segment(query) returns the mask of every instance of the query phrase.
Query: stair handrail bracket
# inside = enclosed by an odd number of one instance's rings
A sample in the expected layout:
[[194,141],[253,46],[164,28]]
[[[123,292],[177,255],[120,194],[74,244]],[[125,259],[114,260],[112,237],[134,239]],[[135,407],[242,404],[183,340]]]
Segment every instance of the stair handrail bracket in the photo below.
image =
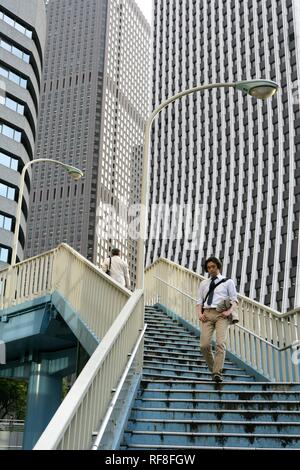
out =
[[[242,295],[238,295],[238,310],[240,321],[229,329],[228,342],[228,350],[267,378],[272,381],[279,381],[298,382],[300,377],[299,360],[295,361],[295,348],[299,348],[300,330],[300,309],[285,313],[281,313],[248,298]],[[175,263],[163,258],[159,258],[145,270],[145,297],[146,305],[162,304],[168,309],[181,317],[199,330],[201,326],[195,312],[195,307],[199,283],[205,278]]]

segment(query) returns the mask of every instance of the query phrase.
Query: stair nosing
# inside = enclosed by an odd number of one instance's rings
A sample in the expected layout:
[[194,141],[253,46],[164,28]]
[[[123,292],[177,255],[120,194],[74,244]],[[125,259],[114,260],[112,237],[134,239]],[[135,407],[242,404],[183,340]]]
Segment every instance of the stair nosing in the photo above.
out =
[[155,423],[162,424],[160,423],[173,424],[173,423],[180,424],[208,424],[208,425],[212,424],[219,425],[217,424],[236,425],[252,425],[259,426],[257,425],[285,426],[298,426],[300,431],[300,422],[289,422],[280,421],[276,422],[270,421],[254,421],[249,420],[245,421],[234,420],[236,421],[228,420],[210,420],[208,419],[204,420],[182,419],[166,419],[156,418],[158,419],[150,418],[133,418],[128,420],[137,423]]
[[[196,403],[224,403],[247,404],[268,404],[275,402],[272,400],[258,400],[256,399],[254,403],[253,400],[223,399],[190,399],[189,402]],[[151,402],[151,401],[158,402],[186,402],[186,399],[180,398],[148,398],[138,397],[137,399],[138,401]],[[292,400],[287,403],[285,400],[278,400],[275,404],[296,404],[300,406],[299,401]]]
[[300,409],[298,410],[250,410],[250,411],[242,409],[238,410],[228,409],[222,409],[218,410],[214,409],[205,409],[207,408],[200,409],[178,408],[167,408],[137,407],[133,407],[131,411],[140,411],[145,412],[143,411],[149,412],[147,411],[156,412],[164,412],[168,413],[169,412],[173,413],[175,412],[186,413],[184,412],[191,413],[212,413],[210,414],[217,413],[234,413],[239,414],[246,413],[265,414],[300,414]]
[[275,434],[247,433],[246,435],[243,433],[226,433],[222,432],[218,433],[217,432],[209,433],[211,432],[203,433],[192,432],[160,431],[147,431],[131,430],[129,431],[125,431],[125,433],[138,434],[170,435],[173,436],[183,436],[214,437],[214,436],[219,438],[222,437],[244,437],[248,438],[252,436],[257,438],[258,436],[263,438],[268,437],[272,438],[276,437],[280,439],[284,438],[293,439],[300,439],[300,434]]
[[[165,367],[161,368],[160,369],[158,365],[156,366],[152,366],[152,364],[150,368],[149,366],[143,367],[146,369],[158,369],[162,371],[174,371],[190,373],[195,373],[200,372],[202,371],[195,371],[187,369],[180,369]],[[226,376],[243,377],[253,377],[249,375],[244,373],[242,374],[226,374],[223,370],[223,374],[222,375],[226,377]],[[167,364],[169,363],[162,362],[158,362],[154,364]],[[148,366],[149,362],[151,363],[151,361],[145,361],[144,364],[147,363]],[[208,370],[207,374],[211,374],[210,370],[209,372]],[[240,369],[241,371],[243,370],[241,369]]]

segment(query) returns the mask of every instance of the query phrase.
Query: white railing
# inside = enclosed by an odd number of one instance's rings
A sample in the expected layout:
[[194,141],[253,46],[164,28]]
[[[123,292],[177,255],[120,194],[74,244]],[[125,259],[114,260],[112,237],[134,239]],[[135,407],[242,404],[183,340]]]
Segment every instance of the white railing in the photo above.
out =
[[[56,449],[72,450],[83,449],[92,449],[92,435],[100,428],[108,412],[112,398],[112,394],[117,388],[129,358],[138,342],[144,326],[144,300],[142,291],[137,290],[131,297],[93,354],[35,446],[33,450]],[[136,374],[140,374],[142,369],[142,360],[143,348],[140,347],[135,363]]]
[[17,264],[0,272],[0,309],[9,307],[58,291],[95,334],[99,338],[103,337],[132,294],[127,289],[123,288],[103,272],[66,244],[61,244],[55,249]]
[[[272,380],[299,381],[299,364],[291,359],[294,350],[299,342],[300,334],[299,328],[300,322],[300,310],[282,314],[244,296],[238,295],[239,302],[238,311],[240,320],[239,324],[230,328],[228,343],[228,349],[234,353],[242,360]],[[195,311],[195,306],[199,284],[204,278],[166,259],[159,259],[145,270],[145,301],[149,306],[158,302],[164,305],[198,328],[200,327]]]
[[[111,435],[113,432],[111,428],[117,426],[117,422],[114,417],[114,413],[117,408],[118,401],[123,399],[124,404],[124,398],[122,398],[122,393],[126,387],[126,382],[128,379],[132,381],[132,368],[137,359],[138,356],[141,352],[141,348],[144,341],[144,337],[147,325],[145,325],[135,345],[134,349],[131,354],[127,355],[130,357],[118,384],[117,388],[114,390],[114,394],[106,413],[102,421],[99,431],[95,434],[96,438],[92,447],[92,450],[98,450],[105,449],[105,433],[109,432]],[[121,411],[122,415],[124,415],[124,407]],[[111,449],[111,447],[106,447],[106,449]],[[140,362],[140,359],[137,360]]]

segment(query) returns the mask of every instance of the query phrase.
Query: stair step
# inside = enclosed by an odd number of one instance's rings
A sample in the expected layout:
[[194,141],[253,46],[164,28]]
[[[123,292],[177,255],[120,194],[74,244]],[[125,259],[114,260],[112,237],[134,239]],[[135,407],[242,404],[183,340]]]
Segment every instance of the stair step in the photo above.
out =
[[162,333],[180,335],[184,335],[195,338],[198,337],[190,331],[187,330],[178,324],[173,323],[167,324],[163,324],[156,322],[151,323],[147,322],[146,321],[147,327],[147,328],[146,332],[155,334],[158,330]]
[[131,419],[128,424],[127,431],[144,431],[188,433],[227,433],[264,434],[270,435],[275,434],[287,434],[298,435],[300,440],[300,423],[293,422],[295,423],[284,422],[276,423],[268,421],[267,422],[261,421],[260,422],[254,421],[229,421],[217,420],[213,421],[207,420],[199,420],[193,419],[189,420],[185,419],[180,420],[152,419],[153,420],[145,419]]
[[147,332],[150,331],[156,330],[157,332],[157,329],[168,332],[173,331],[178,332],[184,334],[189,334],[195,336],[192,332],[185,329],[178,322],[172,321],[166,321],[160,322],[156,321],[152,321],[145,318],[145,322],[147,325]]
[[164,341],[169,342],[167,341],[178,342],[184,342],[196,344],[199,346],[199,338],[196,337],[191,335],[190,336],[186,334],[180,334],[168,333],[161,331],[158,327],[155,331],[151,332],[147,332],[145,336],[145,339],[149,340],[159,338],[159,341]]
[[162,341],[152,340],[146,337],[145,340],[145,348],[149,349],[154,348],[162,349],[166,351],[177,351],[182,353],[197,352],[200,356],[200,349],[198,341],[194,343],[190,342],[190,343],[179,341],[166,341],[163,339]]
[[163,380],[158,380],[154,381],[147,379],[143,379],[141,383],[141,390],[146,390],[155,389],[166,390],[183,389],[187,391],[208,390],[213,390],[217,388],[219,390],[226,390],[247,391],[251,392],[256,391],[278,391],[291,392],[300,391],[300,383],[296,384],[291,383],[259,382],[228,381],[217,384],[211,380],[207,381],[182,381],[179,379],[175,381],[171,380],[167,381]]
[[[205,362],[205,360],[200,358],[204,357],[200,354],[200,348],[197,352],[197,350],[193,350],[188,354],[184,354],[186,353],[175,351],[177,350],[168,351],[166,357],[166,351],[151,347],[146,347],[145,345],[144,351],[144,355],[151,355],[160,356],[163,358],[167,357],[168,358],[176,358],[188,360],[195,360],[193,359],[199,360],[203,362]],[[225,359],[224,365],[235,365],[230,361]]]
[[145,347],[148,348],[155,347],[159,349],[175,351],[179,349],[179,353],[184,351],[186,353],[190,352],[194,353],[198,350],[200,355],[200,349],[198,340],[197,342],[196,340],[193,348],[189,343],[181,342],[176,342],[176,344],[173,343],[175,342],[171,342],[156,340],[150,339],[146,337],[145,340]]
[[172,336],[168,337],[161,335],[158,330],[156,334],[151,337],[152,336],[146,335],[145,338],[145,344],[152,343],[153,340],[162,345],[172,346],[172,348],[177,348],[177,345],[185,347],[194,348],[198,350],[200,352],[199,340],[195,339],[180,338],[170,337]]
[[161,400],[161,398],[140,398],[136,399],[135,406],[140,407],[144,406],[154,408],[181,408],[185,406],[187,410],[196,409],[206,409],[217,410],[230,409],[236,410],[240,409],[245,410],[275,410],[300,411],[300,401],[290,401],[284,400],[275,402],[272,400],[242,400],[220,399],[192,399],[188,401],[185,399],[167,399]]
[[185,433],[162,431],[133,431],[129,432],[125,431],[124,440],[125,445],[138,444],[144,445],[146,442],[152,445],[165,445],[190,446],[194,448],[195,445],[212,446],[216,444],[220,446],[231,446],[237,447],[254,446],[260,448],[268,447],[287,448],[300,448],[300,435],[288,434],[279,434],[268,435],[262,434],[228,433],[203,433],[189,432]]
[[140,391],[138,397],[147,398],[161,398],[162,400],[169,399],[183,399],[190,400],[204,397],[208,399],[215,399],[246,400],[256,400],[261,398],[275,401],[280,400],[298,400],[300,403],[300,392],[291,393],[293,392],[270,391],[228,390],[200,390],[188,391],[184,389],[180,389],[176,390],[172,389],[166,390],[152,388]]
[[[150,368],[143,368],[143,378],[150,377],[155,378],[163,378],[161,377],[170,378],[178,378],[182,379],[184,378],[188,380],[196,379],[203,380],[203,379],[212,380],[212,375],[210,372],[204,373],[206,372],[199,372],[195,373],[188,371],[186,372],[179,370],[155,369],[154,367]],[[238,380],[242,378],[244,382],[245,381],[252,381],[255,379],[252,377],[247,375],[231,374],[227,374],[224,376],[224,380],[228,379],[233,380]]]
[[[147,353],[145,354],[144,355],[144,359],[148,361],[159,362],[161,362],[162,358],[163,358],[165,363],[170,364],[172,364],[180,366],[187,364],[189,366],[207,367],[206,361],[203,358],[202,360],[198,359],[198,360],[194,359],[192,360],[182,356],[182,358],[176,358],[176,360],[172,357],[167,356],[167,357],[156,354],[151,353]],[[231,370],[242,370],[242,369],[235,365],[231,363],[227,362],[228,365],[224,365],[224,369]]]
[[[164,360],[164,364],[171,366],[171,365],[181,367],[188,367],[189,369],[190,370],[194,368],[207,368],[207,365],[204,359],[201,361],[189,361],[183,358],[181,359],[176,359],[176,361],[175,362],[173,358],[165,357]],[[153,364],[161,363],[162,357],[154,354],[144,354],[144,363]],[[225,365],[223,370],[228,370],[240,371],[244,370],[236,366],[231,365],[230,367]]]
[[175,318],[170,317],[157,307],[147,306],[145,310],[145,317],[147,328],[145,337],[143,377],[127,426],[120,449],[194,449],[237,449],[241,450],[258,449],[287,450],[300,449],[300,383],[257,382],[247,371],[228,359],[224,363],[224,382],[218,384],[213,381],[199,347],[199,335],[188,330]]
[[159,419],[171,419],[175,420],[190,419],[208,420],[210,421],[214,420],[231,421],[252,421],[250,420],[269,422],[279,422],[283,421],[288,422],[300,422],[300,411],[286,411],[282,410],[278,411],[260,410],[237,410],[223,409],[222,411],[205,409],[196,409],[188,410],[184,408],[166,408],[168,409],[159,408],[133,407],[132,412],[131,419]]
[[[188,363],[186,364],[179,364],[175,362],[168,362],[170,361],[163,362],[151,360],[148,360],[147,355],[144,359],[144,367],[153,369],[153,368],[157,369],[161,368],[161,370],[169,370],[189,372],[199,373],[204,372],[209,373],[208,367],[204,364],[200,366],[196,365],[192,365]],[[247,375],[244,370],[224,367],[223,371],[223,375],[233,375],[229,371],[233,372],[237,375],[242,376]]]
[[[182,445],[178,446],[174,445],[166,445],[134,444],[130,444],[130,446],[121,446],[119,450],[155,450],[159,451],[176,449],[181,450],[206,450],[204,451],[210,450],[214,451],[219,450],[219,451],[223,450],[230,451],[249,451],[250,448],[252,452],[256,450],[269,451],[276,451],[281,452],[283,448],[276,448],[268,447],[258,448],[253,446],[239,447],[231,446],[221,447],[217,445],[209,446],[210,445],[204,446],[196,446],[192,445],[186,446]],[[284,452],[290,451],[294,451],[293,447],[289,448],[284,447]]]

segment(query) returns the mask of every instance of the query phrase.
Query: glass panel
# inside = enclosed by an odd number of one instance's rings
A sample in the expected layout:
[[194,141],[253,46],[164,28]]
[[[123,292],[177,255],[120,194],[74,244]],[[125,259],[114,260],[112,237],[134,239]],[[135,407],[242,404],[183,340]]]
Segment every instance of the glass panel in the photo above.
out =
[[2,125],[2,133],[6,136],[12,139],[14,138],[14,130],[11,128],[5,125]]
[[19,49],[14,46],[12,46],[12,53],[16,56],[21,59],[23,59],[23,52]]
[[5,184],[0,183],[0,196],[5,197],[6,199],[7,191],[7,186],[3,185]]
[[0,261],[5,262],[7,262],[8,258],[8,249],[0,247]]
[[10,52],[11,52],[11,46],[7,43],[5,41],[1,40],[0,42],[0,46],[6,50]]
[[6,78],[8,78],[9,74],[7,70],[1,67],[0,68],[0,75]]
[[14,111],[17,111],[17,103],[9,98],[6,98],[5,103],[6,106]]
[[32,38],[32,33],[33,35],[32,31],[28,30],[26,30],[26,36],[30,38]]
[[21,78],[20,81],[20,85],[21,87],[26,89],[27,87],[27,80]]
[[14,140],[18,142],[21,142],[21,132],[15,131],[14,134]]
[[19,84],[20,80],[19,76],[12,72],[9,72],[9,80],[10,80],[18,84]]
[[30,61],[30,56],[27,54],[23,53],[23,60],[27,63],[31,62]]
[[3,228],[4,226],[4,216],[0,214],[0,228]]
[[10,167],[10,163],[11,159],[10,157],[2,153],[0,153],[0,164],[1,164],[9,168]]
[[10,231],[11,231],[12,223],[12,219],[8,218],[9,217],[4,217],[4,229]]
[[23,34],[27,33],[26,32],[26,30],[23,26],[16,22],[14,27],[16,27],[14,28]]
[[9,188],[8,186],[7,191],[7,198],[13,200],[14,200],[15,196],[15,190],[13,188]]
[[11,168],[16,171],[18,170],[18,160],[16,160],[12,158],[11,159]]
[[4,21],[8,24],[14,27],[14,22],[15,24],[14,20],[13,20],[9,17],[6,15],[4,15]]
[[24,115],[24,106],[20,104],[17,104],[17,112],[20,114]]

